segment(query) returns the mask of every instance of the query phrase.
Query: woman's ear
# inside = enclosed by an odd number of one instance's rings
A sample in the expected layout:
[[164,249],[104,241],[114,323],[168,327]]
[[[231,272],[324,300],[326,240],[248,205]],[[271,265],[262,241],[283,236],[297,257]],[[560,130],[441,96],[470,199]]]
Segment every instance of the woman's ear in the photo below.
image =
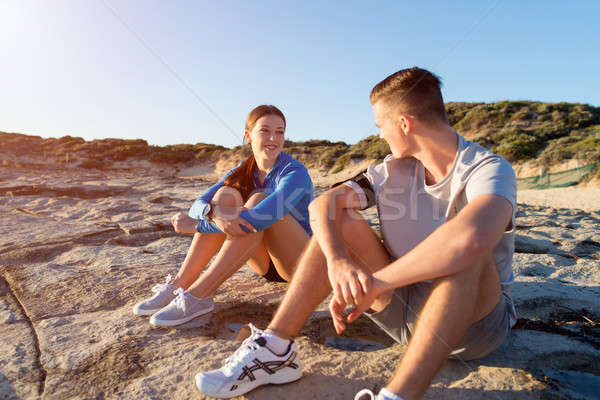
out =
[[250,133],[246,128],[244,131],[244,138],[246,142],[250,144],[251,142],[250,137]]

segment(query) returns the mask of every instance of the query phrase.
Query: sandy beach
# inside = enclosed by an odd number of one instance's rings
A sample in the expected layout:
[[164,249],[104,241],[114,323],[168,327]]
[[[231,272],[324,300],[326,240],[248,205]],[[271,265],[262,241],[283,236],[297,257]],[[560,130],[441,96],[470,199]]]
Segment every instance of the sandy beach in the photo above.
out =
[[[238,346],[234,339],[242,324],[250,322],[264,329],[285,291],[286,284],[266,283],[245,266],[223,285],[215,297],[215,312],[174,329],[151,329],[147,319],[133,316],[130,308],[168,274],[178,271],[192,237],[175,233],[168,222],[171,215],[186,208],[210,182],[203,167],[178,174],[168,169],[128,168],[106,171],[71,168],[29,168],[6,164],[0,167],[0,348],[0,399],[64,399],[71,398],[166,399],[203,398],[196,390],[192,379],[196,372],[217,367]],[[514,269],[517,278],[512,291],[520,321],[499,350],[478,361],[449,361],[435,379],[425,399],[470,399],[595,398],[600,382],[600,188],[567,188],[520,192]],[[324,302],[301,332],[298,342],[304,366],[304,378],[288,385],[259,388],[242,398],[252,399],[351,399],[360,388],[379,389],[387,381],[403,351],[365,317],[355,322],[342,337],[336,337]],[[319,192],[330,179],[313,173]],[[366,213],[375,224],[375,213]]]

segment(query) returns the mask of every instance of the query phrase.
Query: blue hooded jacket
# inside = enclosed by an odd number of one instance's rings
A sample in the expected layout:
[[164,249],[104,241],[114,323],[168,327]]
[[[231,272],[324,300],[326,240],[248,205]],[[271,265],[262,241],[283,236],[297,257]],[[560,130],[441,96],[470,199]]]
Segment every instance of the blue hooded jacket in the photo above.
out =
[[[255,172],[254,181],[256,190],[264,193],[268,196],[253,208],[242,212],[240,216],[249,222],[258,232],[266,229],[289,213],[294,217],[305,230],[309,236],[312,236],[309,220],[308,205],[314,198],[312,181],[305,166],[286,153],[281,152],[273,167],[265,177],[263,185],[260,185],[257,172]],[[188,213],[190,217],[198,219],[197,230],[203,233],[222,233],[215,223],[204,218],[204,211],[216,193],[224,184],[225,179],[242,163],[240,163],[221,178],[217,183],[206,190],[193,204]]]

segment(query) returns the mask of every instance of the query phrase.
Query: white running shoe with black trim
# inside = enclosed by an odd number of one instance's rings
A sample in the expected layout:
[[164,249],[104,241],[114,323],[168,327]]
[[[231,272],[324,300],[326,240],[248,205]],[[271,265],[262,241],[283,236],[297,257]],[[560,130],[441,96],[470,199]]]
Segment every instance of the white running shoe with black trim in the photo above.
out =
[[370,397],[366,400],[380,400],[380,397],[375,395],[371,390],[367,389],[363,389],[356,393],[354,400],[365,400],[363,396],[367,395]]
[[[382,388],[376,396],[370,389],[363,389],[356,393],[354,400],[387,400],[401,399],[401,397],[395,394],[384,388]],[[368,399],[363,396],[369,395]]]
[[195,377],[196,385],[200,392],[216,398],[229,398],[241,395],[250,391],[261,385],[270,384],[282,384],[298,380],[302,375],[302,368],[299,357],[296,343],[291,341],[285,354],[279,355],[272,352],[267,346],[266,340],[262,335],[262,331],[250,324],[251,334],[230,357],[226,359],[225,364],[222,368],[210,371],[197,373]]

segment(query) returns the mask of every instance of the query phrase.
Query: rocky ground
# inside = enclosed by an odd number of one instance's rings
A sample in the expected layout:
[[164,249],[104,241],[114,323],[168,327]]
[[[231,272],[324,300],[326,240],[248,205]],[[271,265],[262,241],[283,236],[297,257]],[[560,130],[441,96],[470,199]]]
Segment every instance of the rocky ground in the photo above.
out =
[[[132,316],[132,304],[150,293],[150,288],[170,273],[175,273],[184,257],[192,237],[174,233],[168,222],[174,212],[186,209],[208,183],[197,177],[184,177],[147,170],[102,172],[97,170],[29,169],[4,165],[0,171],[0,399],[107,399],[173,399],[204,398],[196,390],[192,378],[197,371],[215,368],[238,346],[233,339],[243,323],[250,322],[264,328],[285,290],[285,284],[265,283],[245,266],[218,290],[215,312],[174,329],[152,329],[146,319]],[[520,320],[501,349],[480,360],[467,362],[449,361],[434,381],[425,399],[465,399],[598,398],[600,391],[600,206],[596,193],[558,192],[554,196],[592,196],[582,209],[556,208],[533,201],[519,204],[515,264],[517,278],[512,292]],[[360,388],[379,389],[390,376],[404,348],[394,344],[369,321],[361,318],[340,338],[335,335],[324,303],[305,327],[298,341],[305,367],[303,379],[292,384],[258,389],[245,396],[250,399],[351,399]]]

